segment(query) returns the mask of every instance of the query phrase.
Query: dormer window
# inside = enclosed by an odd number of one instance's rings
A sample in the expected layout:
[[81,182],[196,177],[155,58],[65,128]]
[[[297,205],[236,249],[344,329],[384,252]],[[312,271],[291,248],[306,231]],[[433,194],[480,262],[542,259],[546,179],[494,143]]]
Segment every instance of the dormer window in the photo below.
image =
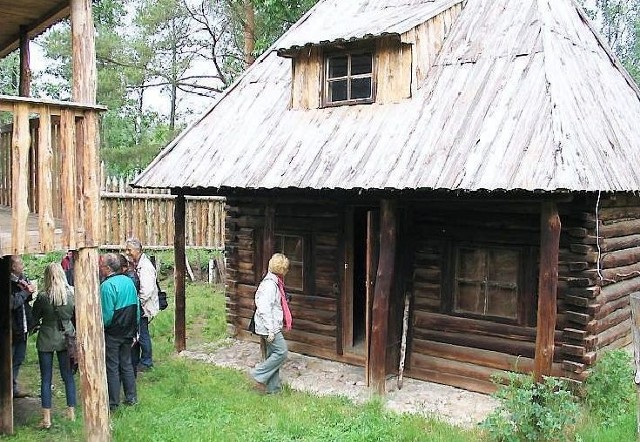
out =
[[373,94],[373,56],[372,52],[347,52],[349,53],[330,54],[325,57],[325,70],[324,105],[328,106],[335,105],[359,103],[369,103],[374,101]]

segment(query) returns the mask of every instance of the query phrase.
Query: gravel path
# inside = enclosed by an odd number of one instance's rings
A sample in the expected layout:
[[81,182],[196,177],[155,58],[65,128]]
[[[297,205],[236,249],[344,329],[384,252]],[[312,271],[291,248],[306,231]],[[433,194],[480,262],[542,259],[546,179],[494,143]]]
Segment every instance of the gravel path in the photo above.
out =
[[[403,413],[414,413],[436,418],[461,427],[471,427],[482,421],[498,404],[497,400],[489,396],[439,384],[403,378],[403,389],[397,390],[397,380],[394,376],[387,381],[386,407],[390,410]],[[311,392],[320,395],[339,395],[347,397],[357,403],[365,402],[372,395],[364,382],[364,368],[289,352],[288,360],[284,366],[281,374],[284,382],[296,390]],[[182,351],[181,356],[247,372],[259,361],[259,345],[253,342],[230,339],[214,346],[204,346],[194,351]]]

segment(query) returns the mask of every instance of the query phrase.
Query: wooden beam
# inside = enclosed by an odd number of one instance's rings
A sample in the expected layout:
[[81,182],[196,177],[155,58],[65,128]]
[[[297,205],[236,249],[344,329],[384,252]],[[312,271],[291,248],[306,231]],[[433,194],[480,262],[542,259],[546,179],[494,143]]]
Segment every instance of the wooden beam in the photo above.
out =
[[76,293],[75,302],[77,338],[79,350],[80,385],[84,420],[85,440],[98,442],[111,440],[110,430],[107,385],[105,366],[105,355],[104,332],[98,276],[98,253],[97,248],[82,248],[74,256],[74,278]]
[[60,146],[62,167],[61,168],[62,204],[63,232],[63,243],[68,245],[68,249],[76,249],[76,239],[75,234],[77,226],[77,207],[78,203],[76,189],[75,134],[75,117],[71,111],[65,110],[62,113],[60,127]]
[[0,259],[0,287],[4,287],[0,290],[0,328],[1,341],[0,342],[0,434],[8,435],[13,434],[13,404],[12,347],[11,342],[12,338],[11,313],[12,315],[11,302],[10,274],[11,270],[11,256],[5,256]]
[[174,213],[175,226],[174,245],[175,273],[174,272],[175,300],[175,348],[178,353],[186,349],[186,330],[185,307],[186,303],[185,290],[185,275],[186,263],[185,246],[186,242],[185,227],[186,212],[185,207],[185,198],[183,194],[178,194],[175,200]]
[[31,88],[30,51],[30,46],[29,48],[30,39],[28,35],[28,28],[24,26],[20,26],[20,72],[19,91],[19,95],[23,97],[29,97]]
[[[637,399],[640,400],[640,292],[635,292],[630,295],[630,301],[632,313],[632,333],[633,337],[634,359],[635,374],[634,379],[636,390]],[[640,436],[640,406],[636,404],[636,434]]]
[[38,198],[39,228],[42,251],[47,252],[53,250],[54,246],[54,235],[55,223],[53,213],[53,200],[52,187],[53,183],[52,170],[53,151],[52,146],[52,134],[51,117],[48,106],[41,106],[39,115],[40,119],[38,133]]
[[554,339],[557,311],[558,258],[561,224],[556,204],[552,202],[541,203],[541,224],[540,257],[538,296],[537,326],[534,373],[537,382],[543,381],[541,377],[551,375],[554,350]]
[[395,259],[397,235],[396,218],[396,205],[394,201],[388,200],[381,200],[380,252],[374,292],[370,354],[370,379],[373,390],[380,394],[385,394],[386,360],[388,326],[389,316],[389,306],[395,271]]
[[27,203],[29,184],[29,172],[28,163],[30,143],[29,116],[29,109],[27,104],[15,104],[14,109],[12,148],[12,218],[12,250],[13,254],[22,254],[26,247],[27,220],[29,211]]
[[83,129],[84,130],[83,143],[81,147],[83,171],[82,190],[82,200],[84,211],[83,223],[85,231],[85,245],[97,247],[101,242],[100,187],[98,172],[99,168],[99,157],[98,152],[99,148],[98,123],[97,114],[93,111],[87,111],[85,115]]
[[96,100],[96,92],[97,82],[96,65],[95,42],[94,38],[95,32],[92,11],[92,4],[91,0],[71,0],[72,53],[73,69],[73,87],[72,96],[74,101],[85,104],[95,104]]
[[269,202],[265,208],[265,219],[263,235],[263,247],[262,262],[263,268],[259,270],[260,278],[268,270],[268,263],[275,250],[275,207]]

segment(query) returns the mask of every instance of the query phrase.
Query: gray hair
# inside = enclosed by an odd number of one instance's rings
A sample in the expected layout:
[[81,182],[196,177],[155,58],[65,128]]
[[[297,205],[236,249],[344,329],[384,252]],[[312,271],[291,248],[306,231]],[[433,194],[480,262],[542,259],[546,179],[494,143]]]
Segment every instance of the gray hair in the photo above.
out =
[[130,246],[134,249],[142,251],[142,245],[139,239],[135,238],[130,238],[126,240],[125,245],[129,245]]
[[103,262],[103,264],[107,266],[115,273],[117,273],[121,271],[121,264],[120,259],[118,255],[114,253],[107,253],[102,256]]

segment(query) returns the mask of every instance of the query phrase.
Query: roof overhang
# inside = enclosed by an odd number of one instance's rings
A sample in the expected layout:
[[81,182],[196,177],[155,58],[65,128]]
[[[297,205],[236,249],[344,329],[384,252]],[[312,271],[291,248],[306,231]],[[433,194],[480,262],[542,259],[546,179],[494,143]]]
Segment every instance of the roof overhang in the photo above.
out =
[[70,15],[70,0],[0,0],[0,58],[4,58],[10,53],[19,47],[21,31],[26,31],[28,38],[32,39],[40,34],[54,24]]

